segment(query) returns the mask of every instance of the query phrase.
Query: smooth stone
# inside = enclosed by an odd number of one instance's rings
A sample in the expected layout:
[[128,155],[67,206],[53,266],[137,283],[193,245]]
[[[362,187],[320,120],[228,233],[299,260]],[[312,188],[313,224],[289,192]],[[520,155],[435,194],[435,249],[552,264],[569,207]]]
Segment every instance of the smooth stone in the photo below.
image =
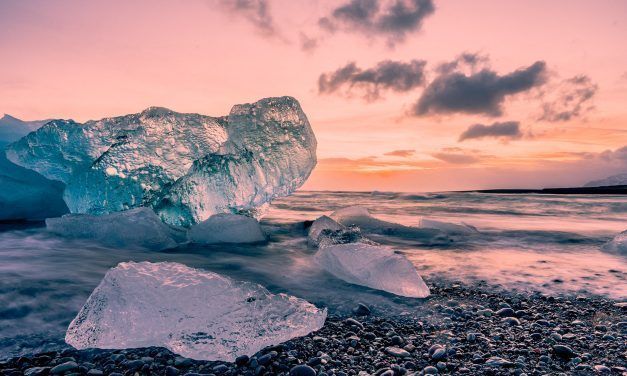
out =
[[569,347],[564,345],[557,345],[553,346],[553,351],[558,357],[569,359],[575,356],[575,354],[573,350]]
[[495,313],[499,316],[504,317],[515,317],[515,312],[513,309],[509,308],[501,308]]
[[411,356],[410,353],[403,349],[393,346],[392,346],[384,348],[387,354],[397,357],[402,357],[402,358]]
[[104,372],[98,369],[90,369],[87,373],[88,376],[100,376],[104,375]]
[[167,366],[165,370],[165,375],[168,376],[175,376],[179,375],[180,371],[176,368],[171,366]]
[[358,306],[353,309],[353,313],[358,316],[366,316],[370,315],[371,311],[369,307],[362,303],[358,303]]
[[64,373],[78,369],[78,364],[73,361],[69,361],[58,365],[54,367],[50,370],[50,373],[55,374],[60,374]]
[[235,360],[235,364],[240,367],[246,365],[249,361],[250,360],[249,356],[245,355],[240,355],[242,356],[238,356]]
[[423,374],[426,374],[435,375],[439,374],[439,372],[437,368],[432,366],[428,366],[423,369]]
[[312,368],[306,365],[297,365],[290,370],[289,375],[292,376],[316,376],[316,371]]
[[46,375],[50,371],[50,367],[35,367],[27,369],[24,372],[24,376],[39,376]]
[[485,365],[489,366],[498,367],[510,367],[514,365],[513,363],[509,361],[499,357],[490,357],[485,363]]

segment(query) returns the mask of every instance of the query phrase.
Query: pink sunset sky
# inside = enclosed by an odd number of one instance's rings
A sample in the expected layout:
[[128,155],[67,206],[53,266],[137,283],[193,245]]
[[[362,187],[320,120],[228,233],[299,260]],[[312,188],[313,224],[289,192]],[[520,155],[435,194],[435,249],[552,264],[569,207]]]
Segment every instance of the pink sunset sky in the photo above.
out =
[[289,95],[298,98],[318,138],[318,165],[303,189],[426,191],[513,187],[573,186],[627,170],[627,0],[576,1],[509,1],[365,0],[307,1],[303,0],[71,1],[0,0],[0,111],[24,120],[71,118],[78,121],[134,113],[151,106],[218,116],[227,114],[233,104],[255,101],[264,97]]

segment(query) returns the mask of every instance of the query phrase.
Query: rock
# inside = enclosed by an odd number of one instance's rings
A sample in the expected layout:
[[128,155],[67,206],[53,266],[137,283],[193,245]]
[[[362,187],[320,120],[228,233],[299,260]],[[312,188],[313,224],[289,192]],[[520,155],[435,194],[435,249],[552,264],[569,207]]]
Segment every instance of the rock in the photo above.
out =
[[24,371],[24,376],[42,376],[47,375],[50,371],[50,367],[32,367],[34,368],[29,368]]
[[562,358],[569,359],[575,356],[575,354],[573,350],[568,346],[564,345],[554,345],[553,348],[553,352],[554,352],[556,356],[558,356]]
[[262,242],[266,240],[265,236],[258,221],[254,218],[242,215],[222,213],[211,216],[209,219],[192,226],[187,233],[187,237],[191,242],[201,244],[232,243],[249,243]]
[[235,360],[235,364],[240,367],[246,365],[249,361],[249,356],[245,355],[240,355],[242,356],[238,356]]
[[68,362],[63,363],[56,366],[51,369],[50,372],[52,374],[61,374],[72,371],[78,369],[78,365],[76,362],[72,361],[68,361]]
[[594,368],[596,372],[601,373],[611,373],[611,369],[608,367],[604,365],[595,365]]
[[[102,370],[98,369],[90,369],[87,373],[88,376],[103,376],[104,374],[104,372]],[[166,376],[171,376],[173,375],[168,375],[166,372]]]
[[371,311],[369,308],[369,307],[362,303],[358,303],[358,306],[353,309],[353,313],[358,316],[366,316],[370,315]]
[[495,313],[499,316],[504,317],[515,317],[515,311],[511,308],[501,308]]
[[403,349],[393,346],[392,346],[384,348],[387,354],[397,357],[402,358],[410,357],[411,355],[410,353]]
[[428,366],[423,369],[423,374],[431,375],[435,375],[439,374],[438,369],[435,367],[432,366]]
[[430,353],[431,358],[435,360],[444,359],[446,356],[446,351],[444,348],[440,347],[435,349],[434,350],[431,354]]
[[484,363],[486,366],[497,367],[511,367],[515,364],[514,363],[499,357],[491,357]]
[[165,376],[178,376],[180,372],[177,368],[171,366],[167,366],[165,370]]
[[275,198],[287,195],[303,184],[316,164],[316,140],[308,121],[298,102],[292,97],[265,98],[255,103],[234,106],[228,116],[217,118],[195,114],[182,114],[163,108],[152,107],[140,113],[88,122],[80,124],[70,120],[54,120],[10,145],[7,150],[7,156],[13,163],[35,171],[47,178],[65,183],[64,199],[71,212],[99,215],[143,206],[152,207],[166,223],[187,227],[204,220],[217,213],[255,209]]
[[306,365],[298,365],[290,369],[289,375],[292,376],[316,376],[316,371],[312,368]]
[[501,320],[501,321],[506,324],[512,326],[519,326],[520,324],[520,322],[517,318],[513,317],[506,317]]
[[[234,361],[240,355],[251,355],[268,346],[278,344],[295,337],[302,336],[321,328],[326,318],[326,310],[319,309],[304,300],[282,294],[274,295],[261,286],[250,283],[238,282],[216,273],[190,268],[181,264],[171,263],[127,262],[109,270],[68,328],[65,339],[67,343],[79,349],[92,348],[133,348],[151,346],[163,346],[185,357],[206,360]],[[177,360],[175,366],[179,366],[189,361]],[[249,333],[260,333],[253,337]]]

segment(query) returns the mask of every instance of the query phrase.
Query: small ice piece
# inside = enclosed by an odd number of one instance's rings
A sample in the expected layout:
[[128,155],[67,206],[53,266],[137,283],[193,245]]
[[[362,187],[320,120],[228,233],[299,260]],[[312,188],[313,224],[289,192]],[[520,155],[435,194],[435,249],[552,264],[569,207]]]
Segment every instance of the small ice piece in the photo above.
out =
[[193,226],[188,230],[188,239],[194,243],[204,244],[227,243],[245,243],[264,242],[266,238],[257,220],[248,216],[224,213],[220,213],[212,216],[208,219]]
[[327,309],[320,309],[304,300],[284,294],[272,294],[260,285],[236,281],[216,273],[192,268],[176,263],[127,262],[109,270],[70,325],[66,333],[65,342],[78,349],[94,348],[117,349],[158,346],[165,347],[185,357],[201,360],[222,361],[234,361],[236,357],[244,355],[251,356],[265,347],[279,344],[292,338],[306,335],[321,328],[327,316]]
[[430,291],[411,262],[402,255],[387,247],[356,243],[329,246],[319,250],[314,257],[320,266],[336,277],[350,283],[360,285],[406,297],[421,298],[429,296]]
[[421,218],[419,226],[421,228],[425,228],[436,229],[447,233],[454,234],[474,234],[479,233],[475,227],[465,224],[458,224],[435,220],[426,218]]
[[372,234],[397,236],[411,238],[422,238],[429,239],[437,235],[438,231],[426,228],[418,228],[381,220],[371,215],[367,208],[357,206],[351,206],[336,211],[329,216],[339,223],[345,226],[358,226],[363,232]]
[[94,240],[105,246],[111,247],[134,248],[144,248],[152,250],[161,250],[175,247],[177,243],[173,239],[174,230],[162,222],[158,216],[149,208],[138,208],[99,216],[84,214],[68,214],[58,218],[46,218],[46,226],[48,230],[58,235],[71,238],[86,239]]
[[308,233],[308,243],[313,246],[317,247],[321,240],[323,231],[328,230],[333,231],[337,231],[345,229],[346,227],[340,224],[331,218],[327,216],[321,216],[314,221],[311,226]]
[[618,254],[623,255],[627,255],[627,230],[617,235],[610,241],[603,245],[602,249],[606,252]]

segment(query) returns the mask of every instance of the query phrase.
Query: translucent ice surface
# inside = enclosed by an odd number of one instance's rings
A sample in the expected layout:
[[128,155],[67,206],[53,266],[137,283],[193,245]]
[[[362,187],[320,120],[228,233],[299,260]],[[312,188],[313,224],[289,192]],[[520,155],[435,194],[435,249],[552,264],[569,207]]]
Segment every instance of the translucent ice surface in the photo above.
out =
[[475,234],[479,232],[475,228],[466,224],[459,224],[441,221],[425,218],[421,218],[419,228],[425,228],[436,229],[442,231],[446,233],[457,234]]
[[323,236],[323,232],[328,231],[337,231],[345,229],[345,227],[334,220],[327,216],[321,216],[314,221],[309,229],[308,234],[308,243],[313,246],[318,246]]
[[607,252],[624,255],[627,255],[627,231],[624,231],[614,237],[611,241],[603,245],[602,249]]
[[416,270],[413,264],[402,255],[387,247],[365,244],[353,243],[328,246],[319,250],[315,256],[316,261],[326,270],[338,278],[350,283],[364,286],[402,296],[417,298],[429,297],[430,291]]
[[277,197],[288,195],[304,183],[316,163],[316,139],[306,117],[297,101],[292,97],[264,98],[253,104],[235,105],[227,117],[213,117],[195,114],[182,114],[163,108],[150,108],[140,113],[88,122],[80,124],[70,120],[55,120],[7,147],[7,157],[14,163],[38,172],[47,178],[65,183],[64,199],[72,213],[103,214],[144,206],[153,208],[166,223],[188,226],[206,219],[215,213],[252,210]]
[[188,239],[194,243],[205,244],[228,243],[248,243],[261,242],[267,240],[258,221],[254,218],[242,215],[222,213],[211,216],[209,219],[192,226],[188,231]]
[[46,218],[46,226],[49,231],[68,238],[87,239],[93,240],[106,246],[128,248],[143,248],[153,250],[161,250],[175,247],[177,244],[173,238],[174,230],[164,223],[160,219],[150,208],[137,208],[129,210],[98,216],[86,214],[68,214],[58,218]]
[[120,264],[108,272],[68,328],[65,339],[67,343],[79,349],[92,348],[103,348],[116,349],[153,346],[163,346],[183,356],[195,359],[233,361],[239,355],[252,355],[265,347],[278,344],[295,337],[303,336],[322,327],[327,315],[326,309],[319,309],[304,300],[283,294],[272,294],[260,285],[235,281],[219,274],[192,268],[176,263],[129,262]]

